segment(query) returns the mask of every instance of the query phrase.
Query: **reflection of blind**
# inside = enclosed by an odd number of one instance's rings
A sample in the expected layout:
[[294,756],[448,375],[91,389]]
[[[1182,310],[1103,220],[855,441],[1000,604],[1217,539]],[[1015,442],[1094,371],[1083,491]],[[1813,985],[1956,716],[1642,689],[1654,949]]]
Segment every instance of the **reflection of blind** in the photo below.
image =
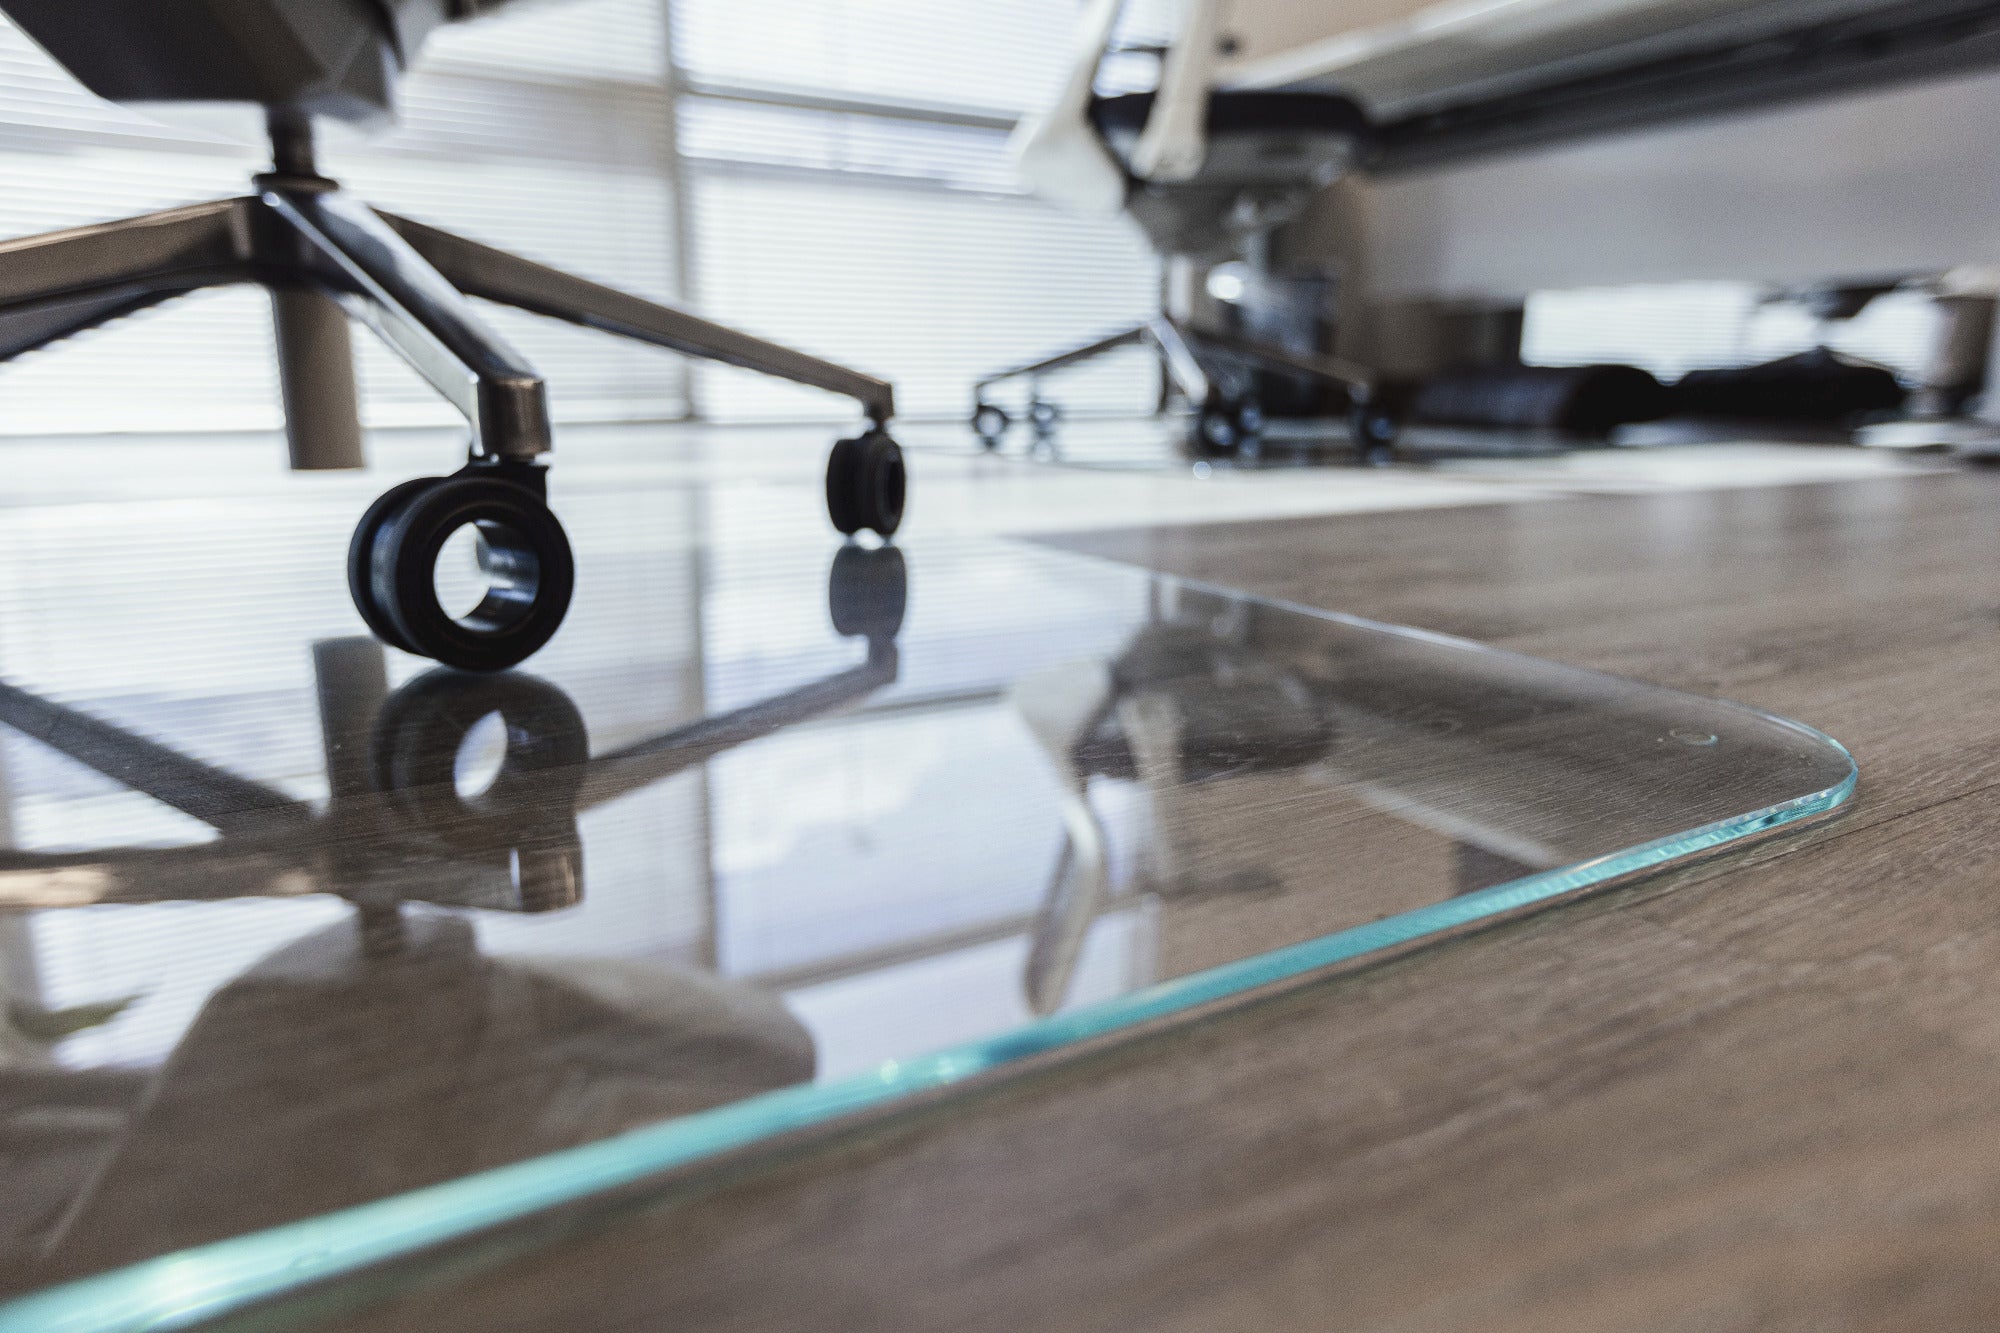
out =
[[[1158,300],[1158,263],[1126,219],[1074,218],[1024,195],[1008,167],[1003,147],[1012,118],[1049,100],[1065,72],[1076,12],[1073,0],[787,0],[748,7],[733,0],[675,0],[673,40],[686,93],[677,108],[698,296],[704,314],[893,380],[904,414],[959,416],[969,408],[971,382],[983,374],[1141,319]],[[843,415],[840,402],[725,368],[700,368],[701,410],[722,419]],[[1136,357],[1070,381],[1061,397],[1081,409],[1146,408],[1155,392],[1155,378]]]
[[1634,364],[1670,381],[1690,369],[1752,365],[1810,349],[1823,337],[1833,349],[1879,362],[1908,376],[1923,372],[1935,332],[1936,309],[1921,292],[1892,292],[1875,299],[1854,319],[1823,326],[1797,304],[1765,301],[1763,291],[1750,283],[1694,282],[1534,293],[1526,304],[1522,356],[1529,363],[1554,365],[1611,362]]
[[[673,244],[664,83],[666,44],[658,0],[582,0],[557,7],[531,7],[437,32],[402,91],[403,124],[375,142],[330,130],[322,164],[375,203],[647,294],[672,295]],[[0,368],[0,395],[8,433],[273,427],[279,421],[266,301],[261,292],[245,288],[196,295]],[[11,26],[0,22],[0,168],[10,185],[0,203],[0,235],[21,235],[245,191],[264,150],[155,122],[93,98]],[[674,358],[510,312],[493,312],[495,322],[550,379],[556,412],[570,418],[672,415],[681,409],[683,372]],[[451,410],[358,328],[368,419],[375,424],[452,421]]]

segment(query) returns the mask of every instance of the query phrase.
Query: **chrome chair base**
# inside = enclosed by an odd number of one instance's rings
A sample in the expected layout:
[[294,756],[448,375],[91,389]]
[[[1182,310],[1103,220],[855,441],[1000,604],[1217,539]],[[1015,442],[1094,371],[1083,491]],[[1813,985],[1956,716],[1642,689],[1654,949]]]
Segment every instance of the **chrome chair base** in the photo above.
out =
[[[270,289],[291,464],[298,469],[353,468],[364,463],[348,320],[365,322],[465,417],[471,431],[469,462],[461,474],[397,488],[393,515],[377,504],[357,531],[349,578],[361,615],[386,643],[466,669],[504,669],[537,650],[556,631],[570,598],[568,543],[547,507],[542,457],[553,445],[545,382],[529,363],[482,319],[469,298],[476,297],[843,395],[860,402],[868,423],[862,436],[835,445],[827,476],[829,512],[841,532],[892,535],[903,516],[904,474],[900,451],[886,432],[894,407],[892,387],[882,380],[373,208],[309,169],[256,176],[257,193],[0,243],[0,361],[196,290],[250,282]],[[428,544],[453,517],[480,532],[481,563],[494,585],[477,612],[455,619],[434,605]]]

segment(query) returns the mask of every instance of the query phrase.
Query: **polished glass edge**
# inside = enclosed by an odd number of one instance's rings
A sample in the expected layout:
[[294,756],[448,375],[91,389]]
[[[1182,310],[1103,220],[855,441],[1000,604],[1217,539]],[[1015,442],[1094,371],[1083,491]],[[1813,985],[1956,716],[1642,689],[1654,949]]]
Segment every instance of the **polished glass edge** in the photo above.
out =
[[[67,1283],[0,1304],[0,1333],[132,1333],[181,1329],[309,1284],[334,1278],[776,1137],[977,1077],[1011,1063],[1154,1021],[1619,879],[1833,810],[1852,796],[1858,776],[1851,755],[1839,742],[1812,727],[1728,700],[1707,701],[1788,729],[1845,757],[1848,771],[1835,785],[1752,812],[1195,973],[976,1041],[830,1083],[797,1086],[347,1209],[203,1245]],[[1301,614],[1502,656],[1529,657],[1450,636],[1267,599]]]

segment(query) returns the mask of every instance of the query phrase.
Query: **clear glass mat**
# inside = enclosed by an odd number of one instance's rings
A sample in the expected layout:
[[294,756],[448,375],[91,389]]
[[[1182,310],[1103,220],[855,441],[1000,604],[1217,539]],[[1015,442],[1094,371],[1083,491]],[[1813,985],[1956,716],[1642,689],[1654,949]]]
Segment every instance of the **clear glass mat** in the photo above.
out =
[[[1023,545],[964,541],[890,549],[632,544],[637,500],[604,493],[568,512],[579,541],[579,601],[564,632],[527,670],[483,679],[434,670],[361,637],[336,572],[350,508],[298,509],[259,528],[167,513],[149,533],[7,537],[12,584],[0,598],[0,1171],[0,1330],[177,1328],[250,1302],[1179,1011],[1465,927],[1833,809],[1855,780],[1848,754],[1812,729],[1741,707],[1434,636],[1219,592]],[[648,532],[698,527],[651,513]]]

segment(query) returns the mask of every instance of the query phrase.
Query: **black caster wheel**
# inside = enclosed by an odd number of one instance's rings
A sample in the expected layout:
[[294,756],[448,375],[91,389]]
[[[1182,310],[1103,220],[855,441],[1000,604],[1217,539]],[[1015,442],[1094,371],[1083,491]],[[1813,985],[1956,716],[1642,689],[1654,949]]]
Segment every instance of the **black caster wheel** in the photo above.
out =
[[843,636],[860,636],[873,640],[894,638],[902,626],[907,602],[907,569],[902,551],[890,545],[871,549],[855,545],[845,545],[836,553],[828,575],[828,601],[830,618],[836,631]]
[[826,498],[829,515],[836,529],[849,536],[868,528],[886,539],[898,529],[904,511],[906,480],[902,451],[890,437],[878,430],[862,436],[837,442],[830,455],[826,475]]
[[1003,437],[1012,423],[1010,416],[1001,408],[994,404],[982,402],[976,405],[970,419],[972,427],[984,448],[990,451],[999,448]]
[[1054,403],[1037,399],[1030,403],[1028,416],[1031,426],[1038,435],[1052,435],[1058,428],[1062,419],[1062,410]]
[[1366,464],[1378,466],[1387,464],[1393,457],[1396,439],[1400,432],[1400,422],[1396,414],[1386,405],[1363,403],[1354,407],[1350,413],[1350,430],[1358,458]]
[[1263,434],[1266,424],[1266,418],[1261,405],[1253,401],[1245,401],[1236,406],[1235,421],[1237,431],[1235,457],[1242,462],[1255,462],[1262,458],[1264,441]]
[[1235,456],[1244,438],[1239,424],[1237,407],[1224,401],[1211,401],[1203,406],[1196,417],[1191,434],[1191,443],[1197,456],[1204,458],[1226,458]]
[[[350,590],[363,619],[388,644],[462,670],[495,671],[515,665],[548,643],[566,614],[574,587],[574,565],[566,534],[537,492],[503,477],[469,471],[445,478],[419,479],[395,488],[371,506],[356,529],[349,551]],[[443,608],[436,585],[436,567],[448,538],[469,525],[479,538],[478,559],[489,585],[476,606],[457,616]]]
[[418,651],[407,642],[376,604],[370,589],[370,567],[375,537],[390,514],[418,492],[440,483],[443,478],[425,477],[403,482],[383,494],[372,503],[358,522],[350,542],[347,571],[350,592],[355,605],[371,632],[384,643],[413,654]]

